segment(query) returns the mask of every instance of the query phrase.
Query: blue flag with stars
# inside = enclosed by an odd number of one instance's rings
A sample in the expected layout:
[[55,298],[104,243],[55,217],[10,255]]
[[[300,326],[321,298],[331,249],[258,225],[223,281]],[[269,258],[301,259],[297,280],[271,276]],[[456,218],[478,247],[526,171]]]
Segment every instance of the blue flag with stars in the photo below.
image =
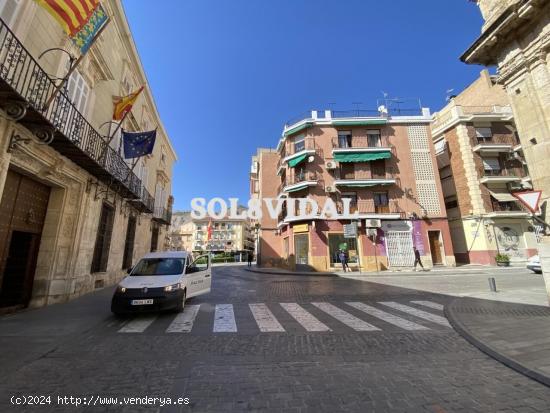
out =
[[155,130],[142,132],[130,132],[122,131],[122,135],[124,150],[124,156],[126,159],[144,156],[152,153],[156,138],[156,128]]

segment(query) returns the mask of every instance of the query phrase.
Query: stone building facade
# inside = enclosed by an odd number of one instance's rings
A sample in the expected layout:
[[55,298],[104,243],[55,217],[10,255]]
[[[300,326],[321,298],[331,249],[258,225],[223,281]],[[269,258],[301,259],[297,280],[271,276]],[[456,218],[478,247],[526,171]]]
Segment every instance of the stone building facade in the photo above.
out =
[[521,140],[523,151],[529,167],[534,189],[543,191],[541,202],[547,201],[550,196],[550,169],[546,166],[550,153],[550,0],[477,0],[478,5],[485,20],[481,34],[462,56],[461,60],[469,64],[478,64],[497,67],[497,80],[504,88],[508,96],[513,110],[515,123]]
[[[111,19],[109,24],[70,77],[62,90],[46,109],[46,103],[55,86],[54,80],[64,78],[69,64],[68,54],[78,56],[79,52],[52,17],[34,1],[3,2],[0,12],[0,175],[0,307],[5,308],[34,307],[60,302],[115,283],[140,256],[152,250],[165,248],[167,227],[170,221],[172,168],[177,156],[158,115],[120,0],[108,0],[101,3]],[[135,165],[121,156],[119,134],[108,144],[108,136],[117,126],[112,124],[113,96],[124,96],[141,86],[145,88],[123,126],[126,130],[140,131],[157,128],[157,140],[152,154],[141,158]]]
[[537,226],[530,217],[530,213],[511,193],[533,188],[506,92],[485,69],[478,79],[457,96],[452,98],[448,105],[439,112],[434,114],[432,133],[456,260],[460,263],[495,264],[496,253],[507,254],[513,264],[524,265],[527,258],[535,254],[537,246]]

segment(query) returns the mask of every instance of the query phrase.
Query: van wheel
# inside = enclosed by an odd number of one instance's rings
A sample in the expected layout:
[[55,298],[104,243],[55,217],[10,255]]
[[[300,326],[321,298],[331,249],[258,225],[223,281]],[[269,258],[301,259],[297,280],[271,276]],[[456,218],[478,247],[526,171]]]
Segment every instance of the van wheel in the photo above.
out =
[[181,301],[176,309],[177,312],[180,313],[184,311],[185,304],[186,298],[186,292],[184,289],[183,296],[183,297]]

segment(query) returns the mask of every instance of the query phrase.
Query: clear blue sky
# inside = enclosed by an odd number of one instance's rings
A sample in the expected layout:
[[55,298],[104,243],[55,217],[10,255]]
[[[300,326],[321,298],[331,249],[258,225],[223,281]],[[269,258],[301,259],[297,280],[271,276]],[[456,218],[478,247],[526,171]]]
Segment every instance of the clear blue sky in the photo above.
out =
[[244,201],[248,200],[250,159],[258,147],[275,147],[286,120],[307,110],[329,108],[350,109],[356,107],[352,102],[362,102],[361,108],[374,109],[383,89],[392,96],[421,98],[423,105],[435,111],[445,105],[446,89],[453,88],[458,92],[476,78],[481,68],[462,64],[457,58],[479,34],[482,21],[478,6],[466,0],[377,1],[371,0],[177,0],[147,1],[125,0],[124,4],[131,28],[163,121],[180,159],[174,169],[173,191],[176,210],[188,209],[193,197],[237,197]]

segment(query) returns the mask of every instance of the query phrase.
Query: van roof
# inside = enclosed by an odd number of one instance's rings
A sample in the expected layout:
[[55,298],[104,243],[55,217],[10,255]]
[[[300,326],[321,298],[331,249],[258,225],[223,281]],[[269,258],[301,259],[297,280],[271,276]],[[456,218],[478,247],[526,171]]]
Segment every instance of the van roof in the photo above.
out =
[[185,251],[162,251],[158,252],[155,252],[149,253],[143,256],[143,258],[186,258],[186,257],[191,255],[191,254]]

